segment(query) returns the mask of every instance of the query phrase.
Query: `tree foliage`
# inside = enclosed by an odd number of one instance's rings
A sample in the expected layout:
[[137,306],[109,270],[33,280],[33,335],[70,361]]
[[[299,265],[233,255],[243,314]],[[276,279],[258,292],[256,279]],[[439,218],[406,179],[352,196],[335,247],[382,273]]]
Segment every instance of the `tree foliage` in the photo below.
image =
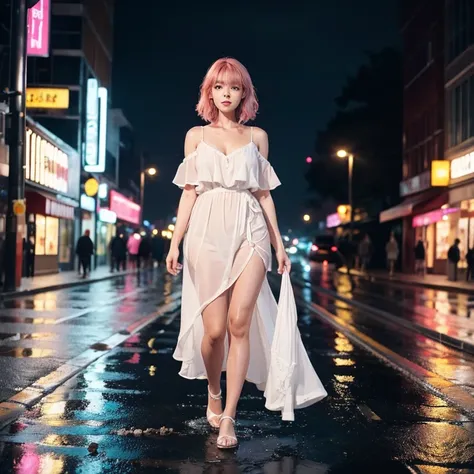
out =
[[340,202],[345,202],[347,198],[347,162],[334,155],[339,148],[344,148],[354,153],[353,193],[355,206],[365,206],[367,202],[376,200],[383,206],[390,205],[397,199],[402,165],[402,87],[401,55],[390,47],[375,53],[368,53],[368,62],[362,66],[354,76],[348,78],[340,94],[336,99],[337,111],[327,124],[325,129],[318,132],[315,146],[316,156],[306,176],[310,190],[315,191],[321,200],[331,197]]

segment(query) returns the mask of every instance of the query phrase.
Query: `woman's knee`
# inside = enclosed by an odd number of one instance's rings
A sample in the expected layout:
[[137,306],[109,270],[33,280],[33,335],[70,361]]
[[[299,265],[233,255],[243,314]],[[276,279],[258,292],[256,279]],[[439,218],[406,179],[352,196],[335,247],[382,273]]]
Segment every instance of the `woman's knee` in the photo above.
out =
[[246,309],[242,307],[239,312],[229,314],[229,331],[232,337],[237,338],[244,338],[248,337],[249,333],[251,316],[251,308]]
[[221,327],[215,326],[216,327],[208,328],[205,331],[205,336],[210,344],[213,345],[217,345],[223,343],[225,338],[226,332],[225,327]]

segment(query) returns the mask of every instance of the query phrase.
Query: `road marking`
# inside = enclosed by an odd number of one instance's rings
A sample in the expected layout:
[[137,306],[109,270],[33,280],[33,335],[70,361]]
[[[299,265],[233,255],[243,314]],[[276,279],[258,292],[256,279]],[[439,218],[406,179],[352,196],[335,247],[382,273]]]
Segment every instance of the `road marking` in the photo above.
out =
[[381,418],[372,410],[367,405],[363,404],[362,404],[357,405],[357,406],[360,412],[370,421],[381,421]]
[[169,301],[166,303],[161,302],[157,305],[161,305],[157,310],[136,322],[131,324],[123,330],[97,343],[107,345],[108,349],[104,351],[96,351],[89,349],[63,364],[53,371],[37,380],[32,384],[0,404],[0,430],[7,426],[20,416],[28,407],[34,405],[42,398],[57,388],[69,379],[83,370],[93,362],[107,354],[116,347],[150,324],[157,319],[171,312],[177,312],[181,304],[181,292],[180,290],[165,297],[163,301]]
[[143,292],[147,290],[147,288],[139,288],[118,297],[108,300],[93,307],[90,307],[72,315],[55,320],[54,321],[54,325],[58,324],[77,318],[86,314],[90,312],[97,311],[101,311],[105,309],[109,305],[114,304],[123,300],[129,297],[129,296],[138,294]]

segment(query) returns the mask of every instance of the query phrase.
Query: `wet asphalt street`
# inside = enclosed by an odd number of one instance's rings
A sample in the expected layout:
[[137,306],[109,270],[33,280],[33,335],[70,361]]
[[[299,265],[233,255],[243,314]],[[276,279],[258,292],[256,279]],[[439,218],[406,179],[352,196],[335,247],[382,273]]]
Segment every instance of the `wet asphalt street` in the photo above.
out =
[[[0,430],[0,473],[36,474],[85,473],[257,473],[272,474],[309,473],[377,473],[474,474],[474,355],[454,349],[376,313],[372,314],[347,302],[356,300],[410,322],[419,317],[436,325],[472,318],[472,297],[349,279],[319,265],[304,269],[295,262],[294,280],[302,338],[312,362],[329,394],[324,401],[296,413],[296,422],[282,423],[277,413],[265,411],[263,395],[252,385],[246,383],[239,408],[237,429],[240,445],[236,452],[220,452],[216,447],[217,434],[210,432],[205,419],[206,381],[188,381],[178,376],[179,363],[171,359],[179,328],[179,281],[157,272],[132,276],[4,302],[0,308],[0,400],[17,399],[4,406],[22,407],[17,419]],[[138,430],[172,428],[172,432],[124,435],[119,429]],[[279,277],[271,274],[270,281],[278,295]]]

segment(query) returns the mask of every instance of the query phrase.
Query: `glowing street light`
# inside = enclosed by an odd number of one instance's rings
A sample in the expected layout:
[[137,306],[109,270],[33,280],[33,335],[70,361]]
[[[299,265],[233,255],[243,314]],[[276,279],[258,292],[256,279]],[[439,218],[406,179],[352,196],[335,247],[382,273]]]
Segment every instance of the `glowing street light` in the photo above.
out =
[[144,221],[143,220],[144,195],[145,191],[145,181],[146,175],[147,175],[151,177],[158,175],[158,171],[156,167],[152,166],[148,168],[144,168],[143,163],[143,155],[141,159],[142,169],[140,173],[140,222]]
[[339,149],[336,154],[340,159],[348,158],[348,193],[350,214],[350,218],[349,237],[352,241],[353,227],[353,209],[352,186],[353,164],[354,158],[353,154],[344,149]]
[[155,176],[157,173],[158,172],[156,168],[155,167],[151,167],[144,171],[150,176]]
[[306,159],[306,163],[311,164],[312,162],[312,157],[308,156]]
[[310,215],[306,214],[303,216],[303,220],[306,222],[309,222],[311,219]]
[[168,230],[173,231],[174,231],[175,227],[175,225],[173,224],[169,224],[168,226]]

